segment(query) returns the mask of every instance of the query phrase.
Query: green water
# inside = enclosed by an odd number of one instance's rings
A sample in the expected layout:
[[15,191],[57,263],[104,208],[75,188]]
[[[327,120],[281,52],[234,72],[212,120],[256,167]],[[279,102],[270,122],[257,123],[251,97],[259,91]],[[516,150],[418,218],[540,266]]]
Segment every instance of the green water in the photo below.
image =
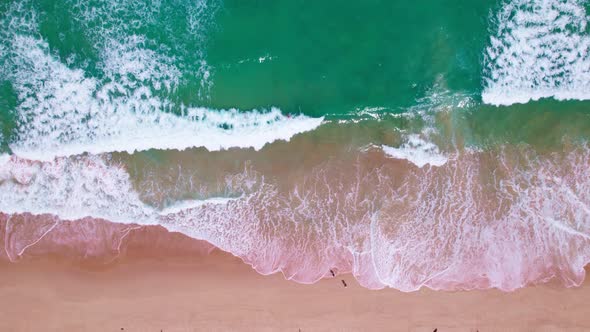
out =
[[[290,112],[300,111],[315,116],[326,114],[345,114],[363,106],[407,107],[429,90],[437,80],[443,79],[449,90],[479,93],[481,86],[481,52],[487,41],[487,15],[495,2],[488,1],[466,4],[460,1],[419,1],[414,3],[385,1],[277,1],[252,5],[237,1],[227,1],[217,20],[219,26],[210,39],[208,59],[216,68],[215,85],[211,92],[211,105],[221,107],[237,105],[243,108],[251,108],[263,105],[276,105]],[[272,61],[259,63],[258,58],[271,55]],[[240,64],[245,58],[250,61]]]
[[[434,106],[423,101],[434,93],[464,96],[470,100],[469,107],[452,112],[453,130],[457,130],[468,145],[523,142],[543,145],[559,143],[566,134],[580,140],[588,137],[588,101],[559,102],[548,100],[500,108],[481,104],[481,94],[484,87],[485,51],[495,30],[494,14],[503,6],[499,1],[362,1],[187,1],[183,0],[93,1],[48,0],[15,2],[6,0],[0,4],[0,15],[2,19],[0,97],[1,150],[8,151],[10,143],[18,140],[15,133],[19,120],[18,105],[24,101],[18,95],[14,75],[23,65],[16,63],[11,53],[13,36],[31,36],[47,44],[47,53],[72,70],[82,70],[84,77],[96,80],[99,85],[126,79],[125,91],[132,91],[142,84],[150,88],[152,94],[171,103],[159,111],[181,114],[184,106],[203,106],[215,109],[237,108],[243,110],[279,107],[284,114],[303,114],[313,117],[324,116],[330,121],[358,119],[363,108],[377,108],[373,113],[382,115],[407,113],[415,109],[432,114]],[[124,43],[139,37],[142,49],[167,57],[166,64],[176,69],[170,80],[165,68],[156,66],[151,78],[136,77],[133,72],[110,76],[105,72],[104,55],[113,41]],[[170,88],[157,88],[158,81],[172,81]],[[390,121],[392,128],[404,126],[403,121]]]

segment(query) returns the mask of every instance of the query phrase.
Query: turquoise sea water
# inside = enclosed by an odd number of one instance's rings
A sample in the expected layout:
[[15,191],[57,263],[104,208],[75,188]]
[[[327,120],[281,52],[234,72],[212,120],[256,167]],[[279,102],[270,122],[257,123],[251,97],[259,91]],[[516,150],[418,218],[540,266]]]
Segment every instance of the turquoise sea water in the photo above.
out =
[[[443,1],[366,1],[102,0],[0,1],[0,165],[0,213],[13,214],[53,215],[61,219],[100,218],[113,222],[156,224],[209,242],[240,257],[263,273],[281,271],[304,283],[318,280],[332,267],[351,272],[367,287],[428,288],[515,288],[558,274],[566,285],[577,284],[590,257],[590,185],[587,141],[590,136],[590,3],[581,0]],[[421,241],[430,244],[427,250],[416,244]],[[513,261],[505,257],[519,251]]]
[[[84,79],[96,81],[97,88],[113,82],[124,85],[121,91],[109,91],[110,95],[128,94],[141,86],[166,103],[156,111],[182,114],[182,107],[237,108],[244,111],[277,107],[285,114],[302,114],[334,120],[358,117],[363,109],[375,109],[378,114],[404,113],[435,93],[459,94],[470,97],[478,114],[468,114],[481,127],[494,127],[501,124],[506,112],[517,113],[507,116],[525,121],[536,115],[535,109],[585,116],[584,103],[553,103],[546,101],[497,109],[483,105],[481,95],[488,85],[486,80],[495,64],[487,59],[492,38],[502,32],[495,13],[501,12],[503,3],[496,1],[462,2],[426,1],[409,4],[395,1],[339,2],[276,1],[271,3],[248,3],[228,1],[125,1],[119,4],[108,1],[28,1],[16,3],[5,1],[1,10],[3,19],[1,107],[4,151],[18,139],[16,132],[28,121],[19,119],[19,105],[23,104],[22,86],[42,84],[43,80],[17,83],[19,77],[48,75],[52,67],[34,69],[27,66],[42,59],[32,57],[23,62],[23,53],[33,53],[29,47],[15,53],[14,36],[33,38],[36,49],[71,71],[80,71]],[[585,12],[578,17],[566,18],[575,23],[579,19],[585,22],[571,34],[584,40],[572,48],[580,60],[573,64],[583,72],[582,79],[588,79],[587,30]],[[544,49],[555,40],[539,38],[530,44]],[[563,88],[563,83],[554,77],[547,83],[556,90]],[[573,69],[563,65],[555,77],[566,76]],[[535,139],[537,133],[520,132],[518,136]],[[588,84],[584,83],[573,88],[583,94]],[[584,12],[588,4],[572,1]],[[127,64],[113,63],[113,57],[121,57]],[[536,2],[519,0],[523,8]],[[519,58],[516,53],[512,66],[518,67]],[[488,121],[497,116],[500,121]]]

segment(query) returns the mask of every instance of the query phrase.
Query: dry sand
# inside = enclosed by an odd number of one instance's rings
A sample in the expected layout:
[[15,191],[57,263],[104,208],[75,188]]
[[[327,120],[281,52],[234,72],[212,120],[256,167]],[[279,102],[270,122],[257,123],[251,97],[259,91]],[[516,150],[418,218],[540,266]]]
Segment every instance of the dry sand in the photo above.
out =
[[[210,256],[183,256],[173,259],[158,257],[128,257],[108,266],[82,266],[47,258],[13,264],[7,263],[0,264],[0,331],[264,331],[433,331],[436,327],[440,331],[590,331],[590,286],[587,282],[580,288],[566,289],[552,284],[527,288],[511,293],[497,291],[439,292],[427,290],[411,293],[402,293],[391,289],[372,291],[360,287],[350,275],[342,275],[310,285],[303,285],[285,280],[282,275],[261,276],[235,257],[215,250]],[[340,279],[346,280],[348,287],[344,288]]]

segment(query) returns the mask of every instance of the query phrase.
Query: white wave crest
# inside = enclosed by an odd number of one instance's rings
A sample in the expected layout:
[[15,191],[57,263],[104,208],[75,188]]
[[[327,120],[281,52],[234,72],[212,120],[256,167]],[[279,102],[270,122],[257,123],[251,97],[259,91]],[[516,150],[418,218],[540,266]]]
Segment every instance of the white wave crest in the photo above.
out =
[[[11,58],[13,67],[10,78],[20,100],[16,110],[18,117],[18,138],[9,146],[14,153],[25,158],[37,160],[50,160],[56,157],[76,155],[86,152],[94,154],[117,151],[131,152],[152,149],[184,149],[194,147],[204,147],[211,151],[235,147],[260,149],[266,144],[280,139],[289,140],[293,135],[313,129],[320,125],[323,119],[300,116],[286,117],[276,108],[266,111],[215,110],[195,107],[175,107],[170,101],[154,95],[154,91],[162,88],[173,89],[178,80],[179,72],[169,61],[149,50],[142,49],[142,39],[138,37],[124,45],[114,46],[105,56],[105,67],[111,82],[101,83],[98,79],[88,76],[83,70],[70,68],[52,55],[47,42],[31,36],[14,34]],[[176,115],[168,111],[179,108],[183,115]],[[135,79],[129,80],[131,74]]]
[[109,163],[99,156],[90,156],[63,158],[57,158],[49,162],[33,161],[5,154],[0,156],[0,212],[9,214],[18,213],[30,213],[36,215],[49,214],[57,216],[63,220],[75,220],[87,217],[98,218],[121,223],[158,224],[158,218],[211,205],[223,205],[241,198],[223,197],[214,197],[202,200],[191,200],[179,201],[164,209],[160,210],[144,203],[133,186],[128,172],[121,165]]
[[588,17],[585,10],[583,1],[575,0],[568,1],[550,0],[516,0],[504,2],[502,8],[496,16],[497,30],[485,52],[484,89],[481,97],[485,103],[496,105],[507,105],[552,97],[558,100],[565,100],[569,99],[586,100],[590,99],[590,37],[587,32]]
[[181,201],[174,204],[162,210],[159,214],[163,216],[175,214],[188,210],[201,207],[207,205],[223,205],[240,198],[218,197],[215,197],[202,200],[191,200]]
[[155,224],[153,209],[141,202],[138,195],[132,188],[128,173],[123,168],[107,165],[100,157],[70,158],[60,158],[50,162],[42,162],[25,160],[12,156],[0,166],[0,211],[10,214],[15,213],[49,214],[56,215],[62,219],[69,220],[80,219],[86,217],[100,218],[116,222]]
[[384,145],[382,147],[384,153],[393,158],[406,160],[421,168],[428,164],[439,167],[445,164],[449,159],[443,155],[435,144],[424,140],[417,134],[413,134],[408,136],[407,142],[396,148]]

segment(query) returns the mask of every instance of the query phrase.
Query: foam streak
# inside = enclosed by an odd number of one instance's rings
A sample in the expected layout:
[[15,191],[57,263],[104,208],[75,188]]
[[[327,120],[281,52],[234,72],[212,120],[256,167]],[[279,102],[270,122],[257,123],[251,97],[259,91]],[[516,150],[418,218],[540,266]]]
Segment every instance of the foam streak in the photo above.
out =
[[483,102],[494,105],[507,105],[552,97],[558,100],[565,100],[569,99],[586,100],[590,99],[590,37],[587,33],[588,17],[585,10],[583,1],[575,0],[568,1],[550,0],[517,0],[504,2],[501,9],[495,17],[496,29],[485,52]]

